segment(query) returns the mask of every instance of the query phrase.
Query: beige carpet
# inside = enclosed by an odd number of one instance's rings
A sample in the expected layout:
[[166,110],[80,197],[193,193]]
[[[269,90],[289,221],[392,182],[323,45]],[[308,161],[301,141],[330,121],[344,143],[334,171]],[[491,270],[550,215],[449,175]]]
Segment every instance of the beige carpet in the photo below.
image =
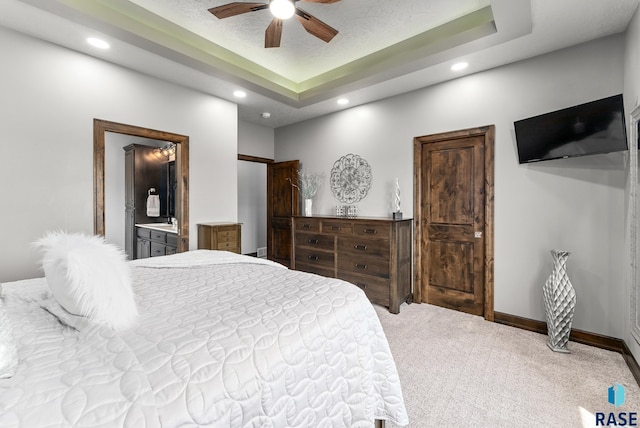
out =
[[[411,427],[563,427],[596,427],[595,412],[640,412],[640,389],[620,354],[572,342],[568,343],[571,354],[554,353],[545,345],[547,336],[485,321],[479,317],[425,304],[403,304],[399,315],[390,314],[385,308],[375,306],[388,339],[400,376]],[[626,388],[626,402],[616,409],[607,401],[608,388],[617,382]]]

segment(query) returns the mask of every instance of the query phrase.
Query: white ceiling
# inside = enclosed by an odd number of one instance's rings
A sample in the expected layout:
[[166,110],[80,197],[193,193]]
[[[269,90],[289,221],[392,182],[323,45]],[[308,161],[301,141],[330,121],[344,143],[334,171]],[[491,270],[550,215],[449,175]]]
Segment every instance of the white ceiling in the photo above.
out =
[[[284,23],[281,48],[264,49],[264,32],[272,18],[268,9],[219,20],[206,10],[229,2],[220,0],[1,0],[0,25],[158,77],[238,103],[240,119],[272,127],[279,127],[356,105],[377,100],[458,77],[449,67],[458,60],[466,60],[471,66],[461,74],[473,73],[616,33],[625,30],[640,0],[343,0],[333,4],[298,2],[297,6],[339,31],[331,43],[325,43],[305,31],[295,19]],[[97,51],[86,44],[85,37],[98,35],[113,45],[109,51]],[[235,99],[231,93],[236,89],[243,89],[249,94],[244,100]],[[336,99],[342,96],[350,98],[349,106],[337,106]],[[265,110],[272,114],[269,120],[259,117]]]

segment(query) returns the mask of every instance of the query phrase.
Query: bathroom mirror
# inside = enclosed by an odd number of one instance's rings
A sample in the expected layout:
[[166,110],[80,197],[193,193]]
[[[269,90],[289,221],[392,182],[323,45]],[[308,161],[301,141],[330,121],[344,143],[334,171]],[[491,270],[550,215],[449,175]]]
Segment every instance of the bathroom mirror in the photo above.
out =
[[[105,144],[112,144],[123,139],[107,138],[112,133],[125,136],[135,137],[137,141],[147,141],[146,145],[159,147],[168,142],[175,144],[175,160],[172,166],[176,179],[176,186],[173,194],[174,202],[173,215],[169,215],[176,218],[178,223],[178,239],[177,252],[187,251],[189,247],[188,206],[188,168],[189,140],[187,136],[135,126],[101,120],[94,118],[94,233],[105,236],[106,232],[105,214],[106,210],[105,199]],[[119,150],[123,148],[115,147]]]

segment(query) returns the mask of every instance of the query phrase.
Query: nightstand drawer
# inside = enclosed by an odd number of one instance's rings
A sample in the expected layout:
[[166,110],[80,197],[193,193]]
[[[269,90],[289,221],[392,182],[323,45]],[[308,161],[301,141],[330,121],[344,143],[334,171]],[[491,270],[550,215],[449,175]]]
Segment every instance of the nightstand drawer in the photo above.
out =
[[237,232],[235,231],[226,231],[222,232],[218,232],[217,234],[217,238],[218,242],[237,242]]
[[217,250],[221,250],[230,251],[235,251],[237,247],[237,242],[218,242]]

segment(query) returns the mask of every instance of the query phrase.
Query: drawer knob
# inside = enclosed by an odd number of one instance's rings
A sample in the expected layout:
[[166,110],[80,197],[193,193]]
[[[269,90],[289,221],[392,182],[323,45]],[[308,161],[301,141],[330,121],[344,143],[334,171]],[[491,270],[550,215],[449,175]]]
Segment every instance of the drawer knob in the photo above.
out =
[[303,224],[302,227],[303,229],[307,229],[307,230],[311,228],[311,225],[309,224]]
[[356,268],[361,269],[367,269],[368,267],[368,265],[364,264],[360,264],[356,263],[355,266]]
[[355,283],[355,285],[362,289],[366,289],[367,288],[367,284],[365,283]]
[[357,244],[353,247],[358,250],[365,251],[367,250],[367,246],[365,245]]
[[363,229],[363,233],[368,234],[376,234],[377,232],[377,230],[375,229],[365,229],[367,228]]
[[315,255],[310,255],[309,254],[308,259],[314,261],[318,261],[319,259],[319,257]]
[[317,239],[309,239],[308,242],[310,244],[318,244],[319,242],[319,240]]
[[339,226],[332,226],[331,229],[335,231],[340,231],[341,229],[341,227]]

